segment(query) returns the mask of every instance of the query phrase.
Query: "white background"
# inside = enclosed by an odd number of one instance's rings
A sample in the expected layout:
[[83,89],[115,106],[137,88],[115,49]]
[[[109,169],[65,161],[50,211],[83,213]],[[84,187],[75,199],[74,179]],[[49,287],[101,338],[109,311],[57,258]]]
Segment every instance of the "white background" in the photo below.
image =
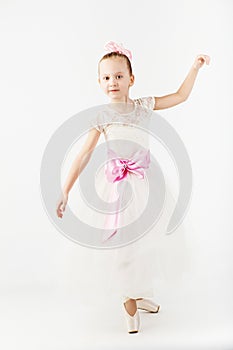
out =
[[[232,1],[103,1],[9,1],[0,1],[0,17],[1,53],[0,57],[1,97],[1,126],[0,130],[1,162],[1,237],[0,250],[1,344],[3,349],[114,349],[149,348],[163,344],[165,349],[170,349],[168,337],[172,335],[172,349],[176,344],[179,349],[203,348],[224,349],[233,344],[229,331],[233,324],[232,283],[233,268],[232,253],[232,169],[232,95],[233,87],[232,78],[233,44]],[[90,271],[90,266],[84,266],[92,260],[93,250],[82,247],[61,235],[51,223],[42,206],[39,180],[41,160],[45,148],[52,134],[66,120],[83,109],[108,102],[97,84],[97,63],[104,53],[104,44],[110,40],[121,42],[132,51],[135,83],[130,92],[130,98],[146,96],[162,96],[177,90],[187,74],[196,56],[201,53],[211,56],[210,66],[201,67],[190,98],[183,104],[159,112],[177,131],[185,144],[192,163],[194,182],[192,203],[185,220],[188,246],[192,262],[182,288],[172,288],[168,280],[157,281],[158,299],[164,307],[164,312],[144,321],[143,328],[144,332],[128,339],[118,308],[114,309],[101,307],[95,299],[96,275],[87,276],[85,271]],[[80,289],[93,289],[93,305],[90,309],[77,298]],[[103,322],[97,322],[101,313]]]

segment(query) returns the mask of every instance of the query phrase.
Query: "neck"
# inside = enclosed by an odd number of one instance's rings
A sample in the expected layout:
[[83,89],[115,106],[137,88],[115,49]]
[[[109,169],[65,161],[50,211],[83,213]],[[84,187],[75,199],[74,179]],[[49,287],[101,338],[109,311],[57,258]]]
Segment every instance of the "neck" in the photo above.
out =
[[124,97],[120,99],[111,99],[110,101],[111,105],[113,103],[122,103],[131,104],[134,102],[127,96]]

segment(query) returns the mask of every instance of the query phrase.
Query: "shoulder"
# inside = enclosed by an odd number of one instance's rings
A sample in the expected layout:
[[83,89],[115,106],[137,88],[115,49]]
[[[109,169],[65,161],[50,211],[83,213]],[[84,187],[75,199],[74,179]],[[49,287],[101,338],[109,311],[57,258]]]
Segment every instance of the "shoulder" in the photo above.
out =
[[146,108],[148,108],[152,110],[156,109],[155,108],[155,97],[151,96],[146,96],[148,97],[142,97],[135,99],[134,100],[134,101],[136,104]]

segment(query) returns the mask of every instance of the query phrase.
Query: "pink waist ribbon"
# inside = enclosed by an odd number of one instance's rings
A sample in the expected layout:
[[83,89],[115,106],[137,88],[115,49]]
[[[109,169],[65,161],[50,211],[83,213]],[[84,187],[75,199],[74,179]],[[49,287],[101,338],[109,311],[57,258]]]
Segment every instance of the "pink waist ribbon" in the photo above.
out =
[[[116,153],[112,150],[108,148],[108,155],[113,159],[109,159],[105,165],[105,174],[108,182],[115,183],[126,179],[129,173],[134,174],[139,178],[144,179],[145,173],[145,169],[149,168],[150,158],[150,150],[146,150],[142,149],[134,153],[132,157],[128,159],[118,157]],[[120,205],[120,195],[116,202],[116,211],[113,217],[113,222],[114,230],[108,237],[104,239],[104,241],[108,240],[114,236],[117,232],[117,228],[119,213],[118,213]],[[105,224],[105,230],[109,224],[109,214],[107,217]],[[111,193],[111,201],[113,201],[114,193]]]

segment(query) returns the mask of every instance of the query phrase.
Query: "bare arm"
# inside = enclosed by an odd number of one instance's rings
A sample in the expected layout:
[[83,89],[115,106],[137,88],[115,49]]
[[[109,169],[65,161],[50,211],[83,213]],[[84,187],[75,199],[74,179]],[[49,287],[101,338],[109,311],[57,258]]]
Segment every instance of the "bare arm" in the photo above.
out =
[[99,137],[101,133],[96,129],[92,128],[89,132],[86,140],[81,150],[73,162],[66,180],[65,184],[64,184],[61,196],[58,200],[56,210],[57,216],[61,218],[63,217],[63,213],[65,210],[68,199],[68,194],[76,180],[80,174],[87,164],[91,157],[91,155],[98,141]]
[[98,141],[99,137],[101,133],[96,129],[92,128],[89,132],[86,140],[81,150],[76,157],[73,162],[68,175],[65,183],[63,187],[63,193],[67,195],[71,189],[76,180],[89,161],[91,157],[93,151]]
[[185,79],[177,91],[174,93],[159,97],[154,97],[155,101],[155,105],[154,110],[164,109],[172,107],[186,101],[190,94],[194,85],[199,69],[204,63],[209,64],[210,60],[210,57],[206,55],[198,55],[196,58],[194,63]]

